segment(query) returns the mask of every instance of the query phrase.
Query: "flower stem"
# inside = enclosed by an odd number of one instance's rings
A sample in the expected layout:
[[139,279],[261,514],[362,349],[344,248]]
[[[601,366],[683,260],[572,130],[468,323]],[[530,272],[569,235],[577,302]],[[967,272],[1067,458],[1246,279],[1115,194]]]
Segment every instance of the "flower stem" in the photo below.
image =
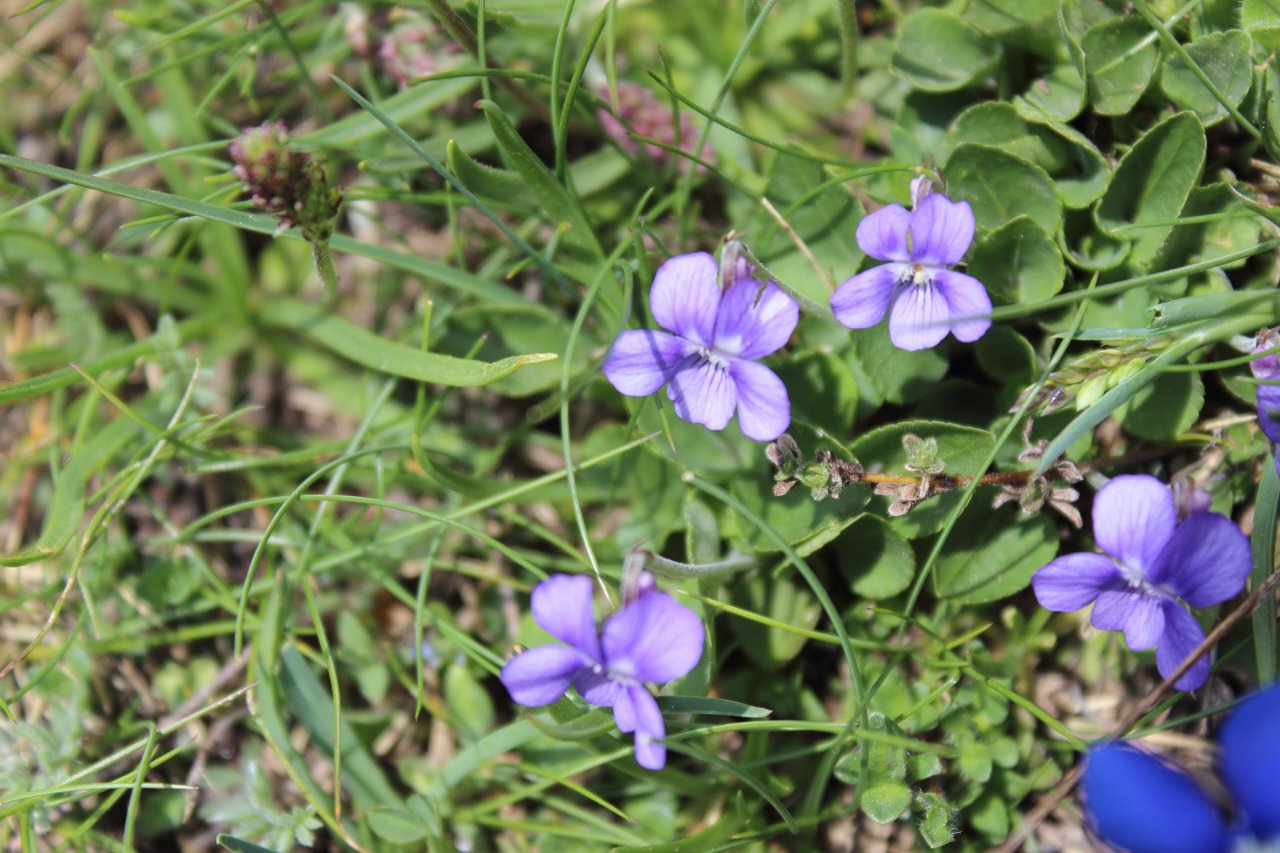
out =
[[322,282],[326,300],[332,300],[336,298],[338,291],[338,277],[327,240],[316,240],[311,242],[313,261]]
[[842,83],[842,93],[846,99],[856,94],[857,86],[858,51],[860,38],[860,30],[857,19],[856,0],[836,0],[836,13],[841,40],[842,50],[841,75]]

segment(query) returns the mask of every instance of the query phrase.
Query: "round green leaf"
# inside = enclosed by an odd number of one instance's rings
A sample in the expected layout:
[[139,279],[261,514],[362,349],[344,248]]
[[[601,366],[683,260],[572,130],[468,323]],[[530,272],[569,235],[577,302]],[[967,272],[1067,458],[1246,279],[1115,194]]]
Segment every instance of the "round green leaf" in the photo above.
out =
[[903,782],[892,782],[868,787],[862,795],[860,802],[863,813],[872,820],[881,824],[887,824],[897,820],[910,805],[912,797],[910,786]]
[[935,568],[934,579],[937,595],[966,604],[986,603],[1010,596],[1026,587],[1035,571],[1053,559],[1058,549],[1056,526],[1045,512],[1029,516],[1010,506],[997,510],[972,506],[957,524]]
[[891,69],[918,89],[933,92],[945,92],[962,88],[980,79],[995,67],[1000,57],[999,43],[975,29],[956,14],[941,9],[925,8],[908,15],[903,22],[891,63]]
[[1089,207],[1103,195],[1112,178],[1110,165],[1090,139],[1069,125],[1058,122],[1051,122],[1046,125],[1049,130],[1060,137],[1067,145],[1068,161],[1065,167],[1054,174],[1058,194],[1066,207],[1076,209]]
[[853,592],[862,597],[877,600],[882,600],[899,594],[909,586],[914,576],[916,567],[914,552],[909,543],[888,524],[873,516],[864,515],[842,533],[837,541],[837,549],[842,569],[849,578]]
[[[738,477],[733,483],[732,492],[747,507],[757,514],[764,522],[790,545],[799,547],[809,542],[817,545],[800,549],[805,553],[810,553],[833,538],[833,534],[846,527],[869,500],[869,490],[857,487],[846,488],[840,497],[815,501],[804,485],[798,485],[787,494],[779,497],[772,494],[770,480],[762,475],[758,477]],[[735,514],[738,538],[746,546],[761,552],[775,552],[780,550],[774,540],[763,528],[747,524]]]
[[1022,335],[1005,325],[996,324],[975,345],[975,354],[982,369],[990,376],[1002,382],[1014,383],[1020,387],[1025,386],[1031,379],[1037,364],[1035,352],[1032,346]]
[[1085,56],[1090,100],[1097,112],[1104,115],[1119,115],[1129,113],[1145,91],[1153,77],[1158,56],[1158,48],[1150,27],[1137,15],[1110,18],[1094,25],[1085,34],[1081,43]]
[[1005,838],[1008,834],[1010,825],[1008,809],[1001,797],[993,792],[985,794],[967,810],[967,816],[971,825],[989,841],[994,843]]
[[[1206,150],[1204,127],[1193,113],[1183,112],[1170,117],[1147,131],[1121,160],[1110,186],[1097,208],[1096,219],[1103,230],[1132,242],[1130,257],[1135,264],[1146,264],[1156,256],[1173,226],[1155,224],[1175,219],[1200,179]],[[1117,230],[1133,225],[1146,226],[1136,229]]]
[[888,334],[888,324],[883,322],[875,327],[852,331],[850,335],[853,345],[847,356],[847,362],[860,390],[860,399],[870,407],[877,407],[883,402],[899,403],[912,402],[927,394],[948,371],[947,342],[935,348],[915,351],[902,350],[893,345]]
[[1041,227],[1028,217],[1019,216],[986,236],[973,251],[967,272],[985,284],[995,304],[1029,304],[1045,300],[1061,291],[1066,270],[1064,262],[1055,242]]
[[995,35],[1012,32],[1036,23],[1054,14],[1059,7],[1059,0],[971,0],[965,10],[965,19],[983,31]]
[[1052,180],[1042,168],[998,148],[964,142],[951,153],[945,174],[947,190],[952,198],[967,200],[972,204],[978,227],[993,230],[1020,215],[1030,216],[1046,233],[1057,234],[1062,221],[1063,207]]
[[1131,245],[1125,241],[1101,232],[1090,213],[1083,211],[1072,211],[1065,218],[1064,227],[1060,237],[1059,246],[1073,265],[1087,271],[1103,271],[1115,268],[1125,261]]
[[847,435],[851,431],[858,404],[858,388],[849,367],[837,355],[821,352],[810,352],[772,365],[786,387],[792,404],[792,423],[812,425],[837,436]]
[[1062,139],[1023,118],[1011,104],[1003,102],[983,102],[966,109],[953,123],[945,139],[941,163],[944,168],[951,153],[957,145],[967,142],[998,148],[1053,173],[1068,165],[1068,147]]
[[[780,624],[804,630],[813,630],[821,617],[823,611],[809,590],[792,583],[789,576],[763,577],[757,575],[735,585],[731,597],[734,604],[763,615]],[[732,618],[729,623],[744,652],[754,664],[768,671],[776,671],[796,657],[808,641],[806,636],[745,618]]]
[[[1247,31],[1237,30],[1210,34],[1198,39],[1186,47],[1187,55],[1214,85],[1232,107],[1238,107],[1248,93],[1253,80],[1252,63],[1252,41]],[[1160,83],[1164,93],[1177,104],[1193,111],[1206,123],[1216,122],[1228,116],[1228,110],[1205,85],[1181,56],[1176,55],[1165,58]]]
[[1084,108],[1087,93],[1085,56],[1078,40],[1067,24],[1063,14],[1060,10],[1056,21],[1059,35],[1066,50],[1066,57],[1040,78],[1032,81],[1023,94],[1014,99],[1014,104],[1021,114],[1029,118],[1033,112],[1059,122],[1072,121]]

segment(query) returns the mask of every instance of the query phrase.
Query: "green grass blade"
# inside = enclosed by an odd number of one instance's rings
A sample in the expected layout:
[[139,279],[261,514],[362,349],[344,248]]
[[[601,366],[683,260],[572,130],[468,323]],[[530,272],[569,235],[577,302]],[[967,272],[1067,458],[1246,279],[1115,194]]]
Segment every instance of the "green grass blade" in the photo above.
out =
[[268,326],[297,332],[313,342],[373,371],[420,381],[463,387],[487,385],[512,373],[524,366],[546,362],[558,358],[555,353],[539,353],[514,356],[490,363],[422,351],[416,347],[385,340],[321,309],[296,300],[281,299],[266,302],[258,312],[259,319]]
[[[1255,503],[1252,537],[1253,566],[1251,576],[1251,586],[1256,588],[1267,580],[1276,569],[1275,550],[1277,505],[1280,500],[1280,479],[1273,454],[1269,454],[1262,463],[1262,474]],[[1253,610],[1251,617],[1259,683],[1266,684],[1275,681],[1277,674],[1277,616],[1275,607],[1264,605]]]

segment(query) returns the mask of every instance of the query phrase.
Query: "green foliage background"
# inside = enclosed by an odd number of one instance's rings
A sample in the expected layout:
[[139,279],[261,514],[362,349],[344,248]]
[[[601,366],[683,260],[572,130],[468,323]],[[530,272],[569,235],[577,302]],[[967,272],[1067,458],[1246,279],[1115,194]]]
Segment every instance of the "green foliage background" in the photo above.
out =
[[[1280,319],[1275,293],[1280,11],[1270,0],[1085,0],[569,2],[550,0],[383,3],[44,0],[6,10],[0,149],[0,483],[0,843],[7,849],[208,849],[450,850],[992,849],[1010,837],[1081,756],[1159,684],[1152,659],[1088,628],[1085,615],[1044,612],[1026,589],[1033,571],[1061,552],[1093,547],[1062,515],[994,506],[983,472],[1045,469],[1064,452],[1088,471],[1083,501],[1113,473],[1188,474],[1253,535],[1256,586],[1273,573],[1277,482],[1239,346]],[[678,420],[665,397],[620,398],[599,368],[619,330],[645,326],[652,271],[670,254],[716,249],[731,230],[807,310],[789,347],[768,361],[790,388],[794,436],[807,455],[824,448],[878,473],[906,474],[905,434],[934,439],[946,473],[975,479],[898,517],[864,484],[819,502],[803,487],[778,498],[763,447],[731,428],[718,434]],[[495,675],[515,647],[548,640],[527,615],[527,592],[550,572],[598,573],[615,586],[637,545],[666,558],[664,585],[707,620],[704,660],[662,697],[672,759],[661,773],[640,771],[608,713],[569,699],[532,713],[513,707]],[[870,265],[853,238],[867,210],[907,201],[910,179],[924,172],[973,207],[979,229],[966,268],[989,286],[996,324],[981,341],[910,353],[893,348],[884,327],[848,332],[825,309],[832,287]],[[279,118],[346,196],[332,245],[337,287],[321,287],[304,237],[252,208],[231,175],[226,146],[244,127]],[[1276,608],[1270,598],[1221,642],[1209,688],[1163,699],[1135,728],[1197,734],[1246,687],[1276,678]],[[608,133],[600,114],[619,111],[619,85],[647,88],[668,149]],[[1034,831],[1033,850],[1080,849],[1091,842],[1070,799]]]

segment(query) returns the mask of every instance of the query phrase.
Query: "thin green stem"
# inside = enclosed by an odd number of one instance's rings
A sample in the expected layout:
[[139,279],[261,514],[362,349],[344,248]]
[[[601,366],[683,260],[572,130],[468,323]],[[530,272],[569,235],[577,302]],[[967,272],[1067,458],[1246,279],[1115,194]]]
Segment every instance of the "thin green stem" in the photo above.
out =
[[322,283],[325,296],[328,301],[337,298],[339,284],[336,269],[327,239],[311,241],[312,254],[314,265]]
[[856,0],[836,0],[836,15],[840,34],[842,51],[841,64],[842,95],[847,99],[857,95],[858,52],[861,33],[857,18]]

